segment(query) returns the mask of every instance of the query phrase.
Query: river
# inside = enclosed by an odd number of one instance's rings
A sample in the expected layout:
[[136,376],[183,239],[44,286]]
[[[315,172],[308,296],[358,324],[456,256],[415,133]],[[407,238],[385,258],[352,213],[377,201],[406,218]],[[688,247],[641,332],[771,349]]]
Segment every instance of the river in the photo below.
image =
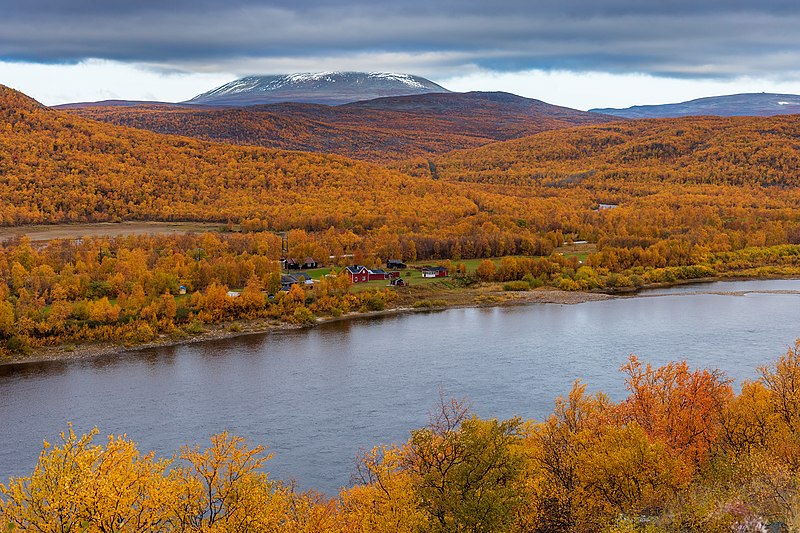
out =
[[125,433],[144,449],[169,456],[183,444],[207,445],[209,435],[225,430],[246,437],[249,444],[265,444],[274,456],[266,466],[273,478],[296,478],[301,488],[314,488],[331,495],[348,483],[358,449],[407,440],[411,429],[424,425],[440,396],[468,398],[478,416],[506,418],[514,415],[541,420],[551,412],[556,396],[567,393],[575,379],[582,379],[593,390],[603,390],[617,401],[626,395],[620,367],[631,352],[654,365],[685,358],[693,367],[719,368],[736,381],[755,378],[757,367],[775,361],[800,335],[800,280],[770,280],[691,285],[643,293],[642,297],[624,298],[570,305],[542,304],[513,307],[456,309],[334,322],[310,329],[283,331],[166,348],[151,349],[90,360],[22,364],[0,367],[0,480],[31,473],[44,439],[54,441],[70,420],[79,433],[98,426],[101,435]]

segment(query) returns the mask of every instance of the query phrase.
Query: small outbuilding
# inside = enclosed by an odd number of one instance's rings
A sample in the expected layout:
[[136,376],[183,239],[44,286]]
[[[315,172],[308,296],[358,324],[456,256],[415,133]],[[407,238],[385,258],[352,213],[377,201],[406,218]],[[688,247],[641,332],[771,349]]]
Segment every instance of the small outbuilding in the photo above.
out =
[[288,275],[281,275],[281,291],[289,291],[292,285],[299,284],[303,283],[294,275],[290,274]]

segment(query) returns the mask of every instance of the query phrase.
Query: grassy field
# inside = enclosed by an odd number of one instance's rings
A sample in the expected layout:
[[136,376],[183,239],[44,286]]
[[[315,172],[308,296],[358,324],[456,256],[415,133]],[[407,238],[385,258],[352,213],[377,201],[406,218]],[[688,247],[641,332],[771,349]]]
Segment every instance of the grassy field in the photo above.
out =
[[327,267],[312,269],[302,270],[295,270],[283,271],[283,273],[288,273],[297,276],[304,276],[311,279],[317,280],[330,273],[331,268]]
[[87,237],[147,234],[167,234],[215,231],[221,231],[226,228],[224,224],[216,223],[186,222],[124,222],[120,223],[65,224],[53,225],[42,225],[11,227],[0,227],[0,241],[23,236],[28,236],[33,242],[41,242],[56,239],[74,239]]
[[596,244],[592,243],[588,243],[584,244],[574,244],[561,246],[555,250],[555,253],[560,253],[567,257],[577,257],[578,260],[585,263],[589,255],[596,252]]

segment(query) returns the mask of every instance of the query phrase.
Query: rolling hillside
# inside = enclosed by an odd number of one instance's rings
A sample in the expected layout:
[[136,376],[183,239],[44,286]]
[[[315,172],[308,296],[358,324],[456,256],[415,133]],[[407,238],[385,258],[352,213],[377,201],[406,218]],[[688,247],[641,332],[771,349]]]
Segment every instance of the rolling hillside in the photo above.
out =
[[410,157],[423,157],[456,149],[476,147],[495,141],[521,137],[548,130],[578,125],[610,122],[613,118],[556,106],[506,93],[476,93],[434,94],[385,98],[333,107],[309,104],[281,104],[228,109],[198,109],[176,106],[142,106],[130,107],[108,106],[66,109],[71,113],[101,121],[164,133],[190,136],[208,140],[285,149],[331,153],[377,162],[400,160]]
[[[422,221],[445,218],[456,220],[475,210],[472,201],[451,192],[452,187],[421,180],[383,168],[335,156],[242,147],[151,133],[95,122],[44,107],[20,93],[0,86],[0,177],[0,221],[3,225],[130,220],[169,220],[238,221],[250,218],[267,219],[274,230],[291,228],[326,229],[331,226],[368,229],[411,216]],[[429,199],[412,205],[405,200],[418,194]],[[448,206],[449,215],[440,210],[443,203]]]
[[775,187],[794,188],[800,185],[800,116],[763,118],[737,117],[728,118],[694,117],[675,119],[653,119],[552,131],[529,137],[443,155],[436,159],[439,175],[444,178],[465,181],[527,184],[548,183],[600,183],[609,179],[643,183],[647,182]]
[[[800,242],[800,116],[761,118],[694,118],[649,120],[558,130],[469,150],[450,152],[433,160],[439,180],[475,184],[488,189],[494,187],[508,192],[529,190],[541,197],[570,198],[576,196],[593,200],[596,217],[583,211],[574,214],[581,222],[566,222],[561,227],[563,231],[584,228],[575,233],[606,247],[625,248],[673,247],[669,254],[686,254],[681,261],[697,260],[700,250],[733,250],[748,247]],[[554,218],[565,222],[569,209],[563,209]]]
[[[526,137],[443,154],[424,163],[401,161],[395,164],[410,173],[336,156],[238,146],[152,133],[96,122],[44,107],[7,88],[0,99],[0,126],[8,133],[0,139],[0,174],[7,178],[0,188],[0,211],[4,225],[92,221],[153,220],[232,221],[253,229],[305,229],[328,241],[357,243],[379,254],[400,255],[392,250],[413,250],[418,257],[450,258],[539,253],[551,250],[566,234],[616,249],[658,247],[653,264],[687,264],[700,252],[800,242],[800,144],[800,124],[797,117],[753,118],[695,118],[611,123],[547,131]],[[600,205],[618,207],[599,211]]]

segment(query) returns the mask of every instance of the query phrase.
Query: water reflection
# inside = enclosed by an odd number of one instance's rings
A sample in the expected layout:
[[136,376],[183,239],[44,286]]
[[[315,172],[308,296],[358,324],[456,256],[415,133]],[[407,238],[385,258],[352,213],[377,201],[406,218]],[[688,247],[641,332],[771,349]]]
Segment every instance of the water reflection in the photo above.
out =
[[0,366],[0,380],[7,378],[21,378],[34,377],[39,375],[52,374],[60,374],[66,372],[70,367],[68,362],[58,361],[46,361],[40,362],[19,363],[10,365],[4,365]]

